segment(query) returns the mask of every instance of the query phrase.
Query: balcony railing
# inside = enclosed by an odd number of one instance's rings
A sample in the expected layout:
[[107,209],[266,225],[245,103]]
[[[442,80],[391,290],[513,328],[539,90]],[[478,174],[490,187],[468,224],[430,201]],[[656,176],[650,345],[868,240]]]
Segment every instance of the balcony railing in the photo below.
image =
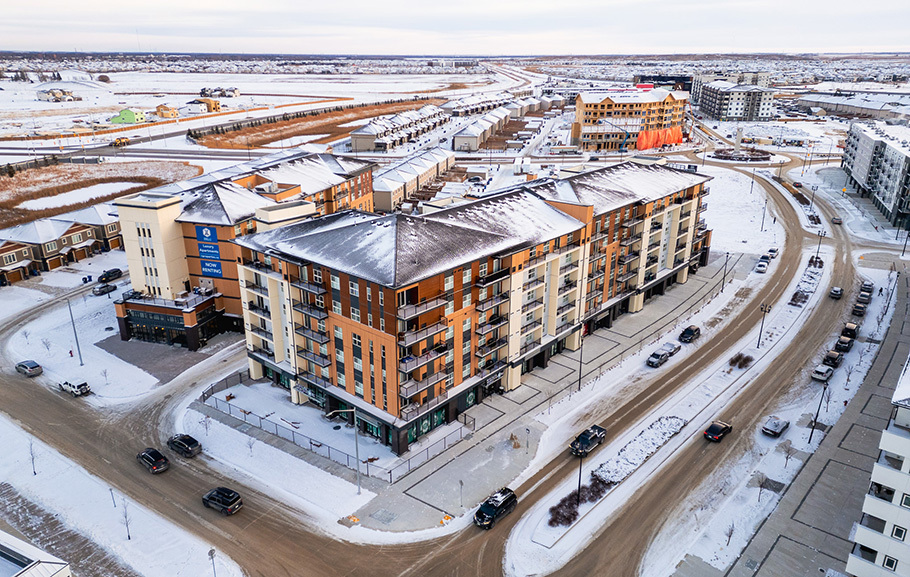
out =
[[504,269],[501,269],[498,271],[493,272],[484,277],[480,277],[477,279],[476,286],[480,287],[484,287],[489,286],[509,276],[510,272],[508,268]]
[[680,214],[680,220],[682,220],[688,218],[692,213],[692,211],[690,210]]
[[707,210],[708,204],[707,202],[702,202],[697,209],[698,214]]
[[543,306],[543,299],[536,299],[527,303],[522,306],[522,313],[525,313],[535,309]]
[[410,379],[400,384],[400,392],[401,396],[408,398],[446,379],[448,374],[444,372],[437,372],[422,380],[418,380]]
[[560,286],[557,292],[560,296],[568,293],[573,290],[577,287],[577,281],[569,281]]
[[290,282],[291,285],[304,291],[317,295],[323,295],[326,293],[326,289],[323,286],[305,282],[295,278],[292,278]]
[[537,347],[540,346],[541,340],[537,339],[520,347],[519,356],[523,355]]
[[415,403],[402,408],[400,414],[400,418],[406,421],[411,421],[428,412],[434,408],[446,402],[448,396],[447,392],[444,392],[423,404]]
[[255,326],[251,326],[249,330],[254,334],[274,342],[274,338],[272,332],[266,330]]
[[442,321],[418,330],[405,332],[399,335],[399,346],[408,347],[421,340],[428,338],[445,331],[447,327],[446,323]]
[[633,270],[621,275],[616,278],[618,282],[622,283],[637,277],[638,275],[638,269]]
[[302,347],[297,347],[296,352],[297,356],[303,359],[313,362],[321,367],[325,367],[331,365],[331,359],[324,355],[310,351]]
[[531,331],[535,330],[536,328],[541,327],[543,323],[542,319],[538,319],[522,326],[520,331],[521,335],[524,335]]
[[254,356],[263,357],[274,363],[275,359],[274,351],[253,346],[251,350],[247,351]]
[[526,291],[534,290],[544,285],[545,281],[539,278],[537,278],[529,281],[525,282],[523,286],[523,290]]
[[558,273],[560,275],[562,275],[572,271],[578,268],[578,261],[574,261],[576,262],[569,263],[560,267]]
[[482,369],[477,372],[477,376],[484,377],[494,373],[499,370],[505,367],[508,363],[504,359],[500,359],[496,361],[491,363],[489,361],[484,365]]
[[489,342],[483,346],[479,347],[475,353],[476,357],[484,357],[504,347],[508,344],[508,338],[500,338],[496,340]]
[[446,297],[438,297],[416,304],[407,304],[398,308],[397,315],[399,319],[407,320],[416,316],[443,306],[447,303]]
[[310,339],[320,344],[325,344],[331,339],[326,333],[312,330],[302,325],[295,323],[295,333],[302,336]]
[[620,246],[629,246],[641,240],[643,234],[639,233],[626,238],[625,238],[620,241]]
[[509,300],[508,294],[503,293],[498,293],[478,303],[475,308],[481,312],[487,311]]
[[322,321],[327,318],[328,314],[324,308],[313,305],[305,304],[298,301],[293,301],[293,309],[299,312]]
[[624,266],[636,260],[640,257],[640,252],[632,252],[625,255],[620,256],[618,260],[619,266]]
[[246,281],[244,287],[245,288],[252,291],[267,297],[269,296],[269,293],[267,287],[257,284],[251,281]]
[[508,317],[496,315],[496,316],[491,317],[487,323],[477,326],[475,333],[481,336],[485,335],[498,328],[507,324],[508,322]]
[[307,383],[323,389],[328,389],[334,386],[331,381],[320,376],[308,372],[302,371],[297,374],[297,377]]
[[591,281],[595,280],[604,276],[606,274],[605,273],[604,269],[599,269],[595,270],[589,275],[588,280]]
[[657,263],[659,259],[658,256],[651,256],[646,260],[646,264],[645,266],[646,268],[652,266]]
[[576,307],[576,302],[572,301],[559,306],[556,311],[557,316],[562,314]]
[[270,310],[268,307],[258,305],[253,301],[248,301],[248,310],[266,318],[270,318],[271,315]]
[[635,217],[624,221],[619,226],[626,228],[632,227],[643,222],[643,218],[639,217]]
[[262,262],[248,259],[242,259],[242,265],[248,267],[252,268],[256,270],[263,271],[269,273],[275,272],[271,267]]
[[567,330],[571,328],[574,324],[572,321],[568,321],[557,326],[555,332],[556,334],[560,334]]
[[421,355],[416,357],[412,356],[407,356],[402,358],[399,363],[399,370],[406,373],[410,372],[417,368],[421,367],[445,355],[448,350],[446,344],[440,344]]

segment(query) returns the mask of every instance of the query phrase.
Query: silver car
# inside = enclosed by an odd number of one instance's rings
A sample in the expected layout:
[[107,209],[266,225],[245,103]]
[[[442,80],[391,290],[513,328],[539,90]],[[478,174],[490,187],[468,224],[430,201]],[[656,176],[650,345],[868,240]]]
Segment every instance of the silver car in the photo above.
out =
[[761,430],[763,434],[773,437],[778,437],[785,432],[789,426],[790,422],[782,419],[776,416],[770,416]]
[[28,377],[33,377],[43,373],[43,368],[39,364],[32,360],[26,360],[18,363],[15,367],[18,372]]

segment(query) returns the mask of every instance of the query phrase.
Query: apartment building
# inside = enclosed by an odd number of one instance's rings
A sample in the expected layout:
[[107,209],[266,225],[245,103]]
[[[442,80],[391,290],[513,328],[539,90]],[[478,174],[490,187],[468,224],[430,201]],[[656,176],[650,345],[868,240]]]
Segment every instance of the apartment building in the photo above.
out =
[[636,149],[642,150],[682,142],[683,136],[684,114],[688,93],[661,89],[621,92],[596,93],[588,92],[578,94],[575,103],[575,121],[572,126],[571,143],[586,151],[626,151]]
[[846,572],[853,577],[880,577],[897,575],[910,576],[910,543],[907,538],[910,527],[910,377],[907,363],[904,368],[892,397],[892,411],[888,426],[883,430],[879,443],[880,455],[873,467],[869,489],[864,499],[861,520],[854,524],[851,539],[855,544],[847,560]]
[[287,388],[292,403],[311,403],[325,411],[357,408],[356,427],[402,454],[420,436],[446,423],[493,392],[519,387],[522,373],[547,365],[553,355],[579,346],[583,331],[609,325],[620,315],[641,310],[648,300],[676,282],[682,282],[709,257],[710,234],[697,216],[704,210],[707,177],[663,167],[626,163],[558,180],[544,179],[421,215],[379,215],[347,211],[233,239],[241,251],[238,271],[251,376],[266,377]]
[[712,82],[719,81],[723,81],[738,84],[752,85],[762,87],[768,87],[770,84],[770,72],[761,72],[753,71],[751,72],[720,72],[697,74],[692,76],[691,100],[693,105],[700,105],[704,86]]
[[774,90],[754,85],[738,84],[720,80],[703,85],[699,111],[705,115],[720,121],[770,121],[773,117],[773,99]]
[[868,123],[852,123],[849,131],[842,160],[842,166],[847,175],[848,183],[857,188],[863,196],[869,196],[876,207],[891,223],[900,226],[906,226],[906,219],[910,211],[910,127],[877,121]]
[[280,224],[351,208],[372,210],[372,162],[297,151],[275,154],[244,164],[118,199],[113,204],[118,209],[132,289],[115,302],[121,338],[182,345],[195,351],[216,334],[229,330],[242,331],[242,297],[238,283],[239,247],[231,241],[237,237]]

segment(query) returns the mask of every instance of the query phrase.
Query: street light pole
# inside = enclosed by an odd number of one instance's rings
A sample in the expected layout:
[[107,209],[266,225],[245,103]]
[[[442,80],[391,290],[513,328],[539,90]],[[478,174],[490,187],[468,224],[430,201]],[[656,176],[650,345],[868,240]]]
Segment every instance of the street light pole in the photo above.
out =
[[816,256],[816,261],[819,257],[820,249],[820,245],[823,238],[826,237],[826,231],[819,231],[818,233],[819,239]]
[[729,252],[726,252],[724,264],[723,275],[721,290],[721,292],[723,292],[725,287],[726,281],[727,265],[729,258]]
[[584,456],[580,456],[579,463],[578,487],[576,493],[577,497],[576,502],[576,507],[580,507],[580,496],[582,480],[582,471]]
[[208,556],[210,559],[212,563],[213,571],[213,577],[218,577],[216,576],[215,565],[215,558],[216,552],[214,548],[210,548],[208,552]]
[[758,338],[757,348],[760,349],[761,339],[763,332],[763,326],[766,314],[771,310],[772,306],[764,303],[760,305],[760,309],[762,313],[761,323],[760,326],[760,330]]
[[824,385],[824,387],[814,419],[812,423],[812,427],[810,431],[810,435],[808,441],[811,445],[812,438],[817,424],[817,420],[819,416],[822,402],[824,399],[827,389],[828,384],[827,381]]
[[327,413],[325,417],[330,417],[337,413],[353,413],[355,444],[356,476],[357,476],[357,494],[361,495],[361,478],[359,452],[359,439],[356,413],[357,409],[355,407],[350,409],[340,409]]
[[582,334],[584,329],[583,326],[580,332],[579,365],[578,368],[578,378],[577,391],[580,392],[582,380],[583,358],[583,344],[584,342]]
[[81,349],[79,343],[78,336],[71,306],[69,298],[67,299],[67,303],[70,317],[73,328],[74,336],[76,344],[77,351],[79,356],[80,366],[83,366],[83,359],[81,353]]
[[767,205],[768,200],[766,199],[763,208],[762,218],[761,225],[761,232],[763,232]]
[[753,192],[755,179],[755,167],[753,167],[751,183],[750,184],[750,196]]

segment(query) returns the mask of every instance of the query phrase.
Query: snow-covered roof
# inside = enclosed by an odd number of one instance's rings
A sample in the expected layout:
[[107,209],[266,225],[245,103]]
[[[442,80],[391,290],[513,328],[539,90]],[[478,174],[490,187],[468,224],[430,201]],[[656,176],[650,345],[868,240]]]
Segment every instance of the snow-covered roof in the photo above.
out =
[[0,230],[0,239],[9,240],[31,244],[41,244],[58,239],[62,236],[75,224],[73,220],[54,218],[47,218],[19,225],[9,228]]
[[119,220],[116,207],[109,203],[101,203],[64,214],[60,216],[78,223],[95,226],[101,226],[114,223]]
[[580,92],[577,98],[584,103],[600,103],[606,100],[610,100],[614,103],[642,103],[661,102],[671,98],[678,100],[684,100],[688,99],[688,92],[684,91],[672,91],[658,88],[650,90],[628,91],[590,92]]
[[255,209],[277,204],[272,200],[266,198],[239,185],[229,182],[220,182],[205,185],[185,194],[181,213],[176,220],[182,222],[216,225],[232,225],[248,219],[255,215]]
[[731,82],[721,80],[717,80],[704,85],[704,88],[708,88],[723,92],[765,92],[774,93],[773,89],[747,84],[738,84]]

